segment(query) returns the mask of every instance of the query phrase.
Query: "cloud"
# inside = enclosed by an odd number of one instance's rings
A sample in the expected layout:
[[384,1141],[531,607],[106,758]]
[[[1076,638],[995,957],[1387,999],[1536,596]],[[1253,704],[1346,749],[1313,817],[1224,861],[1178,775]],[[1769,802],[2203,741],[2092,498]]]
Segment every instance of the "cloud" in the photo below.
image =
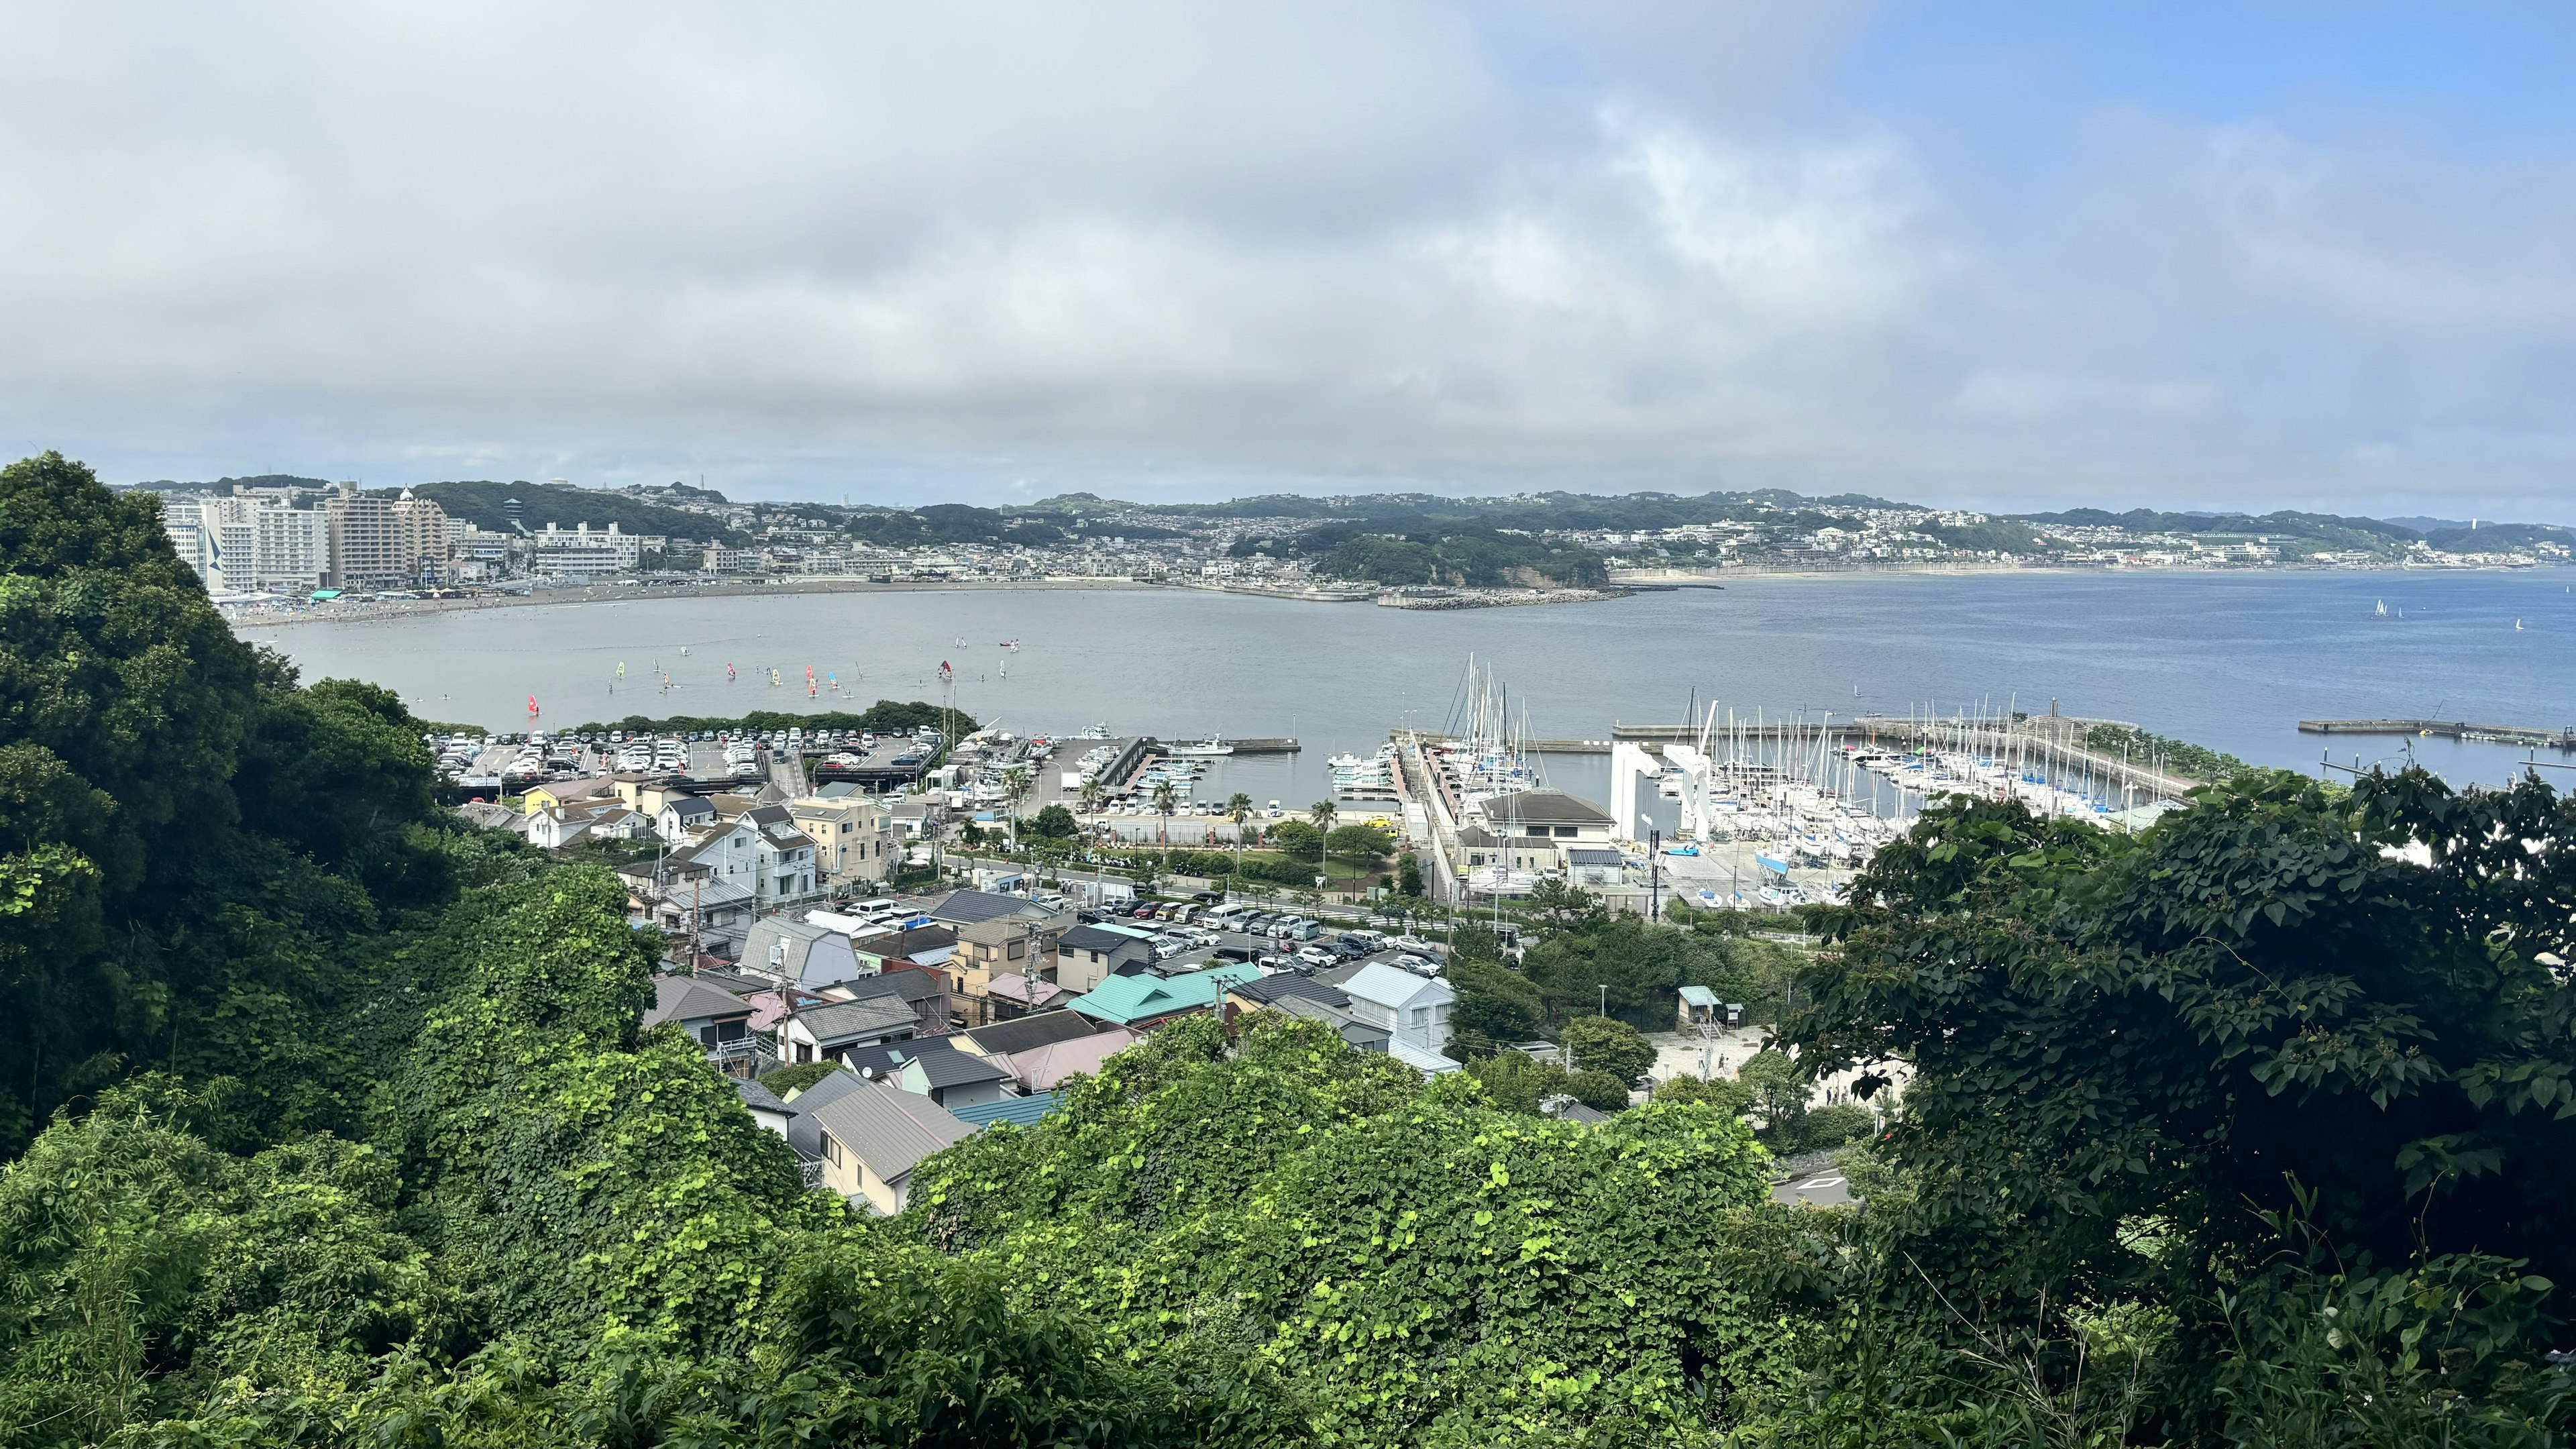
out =
[[1003,498],[1065,486],[1180,494],[1280,486],[1812,486],[1971,502],[2423,502],[2546,498],[2560,488],[2576,277],[2563,164],[2482,171],[2341,136],[2094,107],[2066,115],[2059,174],[2021,190],[1993,186],[1976,154],[1924,146],[1899,111],[1819,104],[1823,76],[1871,22],[1868,6],[1387,5],[911,7],[19,7],[0,10],[0,48],[30,58],[0,109],[0,426],[136,477],[290,468],[400,480],[475,472],[617,481],[704,472],[742,492]]

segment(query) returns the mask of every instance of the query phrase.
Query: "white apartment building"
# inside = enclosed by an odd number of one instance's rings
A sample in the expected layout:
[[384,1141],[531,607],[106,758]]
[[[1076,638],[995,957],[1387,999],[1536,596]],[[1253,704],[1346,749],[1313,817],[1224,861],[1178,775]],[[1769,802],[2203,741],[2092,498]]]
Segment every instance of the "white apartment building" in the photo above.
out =
[[168,505],[163,524],[179,555],[195,568],[211,590],[244,592],[263,589],[305,593],[322,586],[328,562],[327,521],[320,511],[294,508],[286,497],[272,494],[244,495]]
[[529,535],[531,569],[540,577],[586,576],[635,570],[640,562],[641,536],[623,534],[612,521],[603,532],[592,532],[586,522],[577,524],[573,532],[565,532],[554,522]]

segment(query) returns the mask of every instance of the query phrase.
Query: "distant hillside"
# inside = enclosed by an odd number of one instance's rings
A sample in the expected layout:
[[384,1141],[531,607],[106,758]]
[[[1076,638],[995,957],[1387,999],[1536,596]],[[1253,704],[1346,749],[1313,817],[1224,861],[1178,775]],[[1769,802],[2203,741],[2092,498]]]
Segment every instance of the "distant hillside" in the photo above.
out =
[[413,486],[414,496],[435,500],[451,517],[462,518],[487,531],[507,531],[512,524],[503,504],[514,498],[523,504],[521,523],[534,532],[551,522],[566,530],[586,522],[596,529],[615,523],[622,532],[734,543],[745,542],[742,534],[725,526],[721,518],[648,503],[627,494],[521,481],[443,481]]
[[159,480],[135,483],[129,486],[139,490],[157,492],[205,491],[219,493],[229,493],[235,485],[254,488],[291,487],[309,489],[325,489],[336,486],[329,480],[291,475],[257,475],[241,477],[228,477],[209,482],[194,482]]

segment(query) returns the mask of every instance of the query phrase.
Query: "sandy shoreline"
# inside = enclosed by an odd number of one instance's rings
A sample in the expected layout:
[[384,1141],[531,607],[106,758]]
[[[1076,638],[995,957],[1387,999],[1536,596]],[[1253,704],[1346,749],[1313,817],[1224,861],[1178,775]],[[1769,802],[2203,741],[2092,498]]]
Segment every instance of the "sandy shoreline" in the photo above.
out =
[[[225,614],[236,627],[279,628],[306,623],[388,619],[439,613],[587,603],[696,598],[880,593],[1122,591],[1214,592],[1300,603],[1369,601],[1320,599],[1244,587],[1217,588],[1131,579],[1045,579],[876,582],[841,575],[657,587],[628,584],[601,584],[490,597],[332,603],[293,612],[245,610]],[[1520,607],[1601,602],[1678,589],[1722,589],[1729,581],[1814,581],[1941,576],[1982,578],[2027,575],[2143,574],[2200,576],[2253,573],[2347,574],[2358,573],[2480,572],[2489,569],[2385,569],[2177,567],[2148,570],[1923,563],[1847,569],[1749,567],[1702,573],[1655,573],[1615,579],[1606,590],[1564,590],[1560,596],[1443,599],[1402,606],[1388,612],[1442,612],[1470,608]]]
[[606,584],[461,599],[426,599],[325,604],[294,612],[247,609],[226,614],[236,626],[255,626],[265,629],[312,623],[386,619],[441,613],[537,607],[584,603],[856,593],[902,593],[1101,590],[1124,591],[1173,590],[1176,586],[1126,579],[1064,579],[921,581],[882,583],[844,577],[789,578],[776,583],[747,581],[675,587]]

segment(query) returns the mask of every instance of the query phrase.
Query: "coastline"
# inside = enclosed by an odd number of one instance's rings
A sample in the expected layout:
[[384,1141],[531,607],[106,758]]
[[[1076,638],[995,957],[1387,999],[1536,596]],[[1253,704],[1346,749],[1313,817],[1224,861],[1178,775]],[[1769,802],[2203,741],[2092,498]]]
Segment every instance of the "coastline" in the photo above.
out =
[[225,614],[236,627],[252,625],[265,629],[312,623],[353,622],[449,613],[607,602],[643,602],[678,599],[859,593],[1130,591],[1172,590],[1175,586],[1134,579],[925,580],[889,583],[829,575],[785,578],[778,582],[738,582],[651,588],[637,584],[602,584],[460,599],[421,599],[355,602],[341,607],[328,604],[291,612],[250,609]]
[[2377,574],[2531,572],[2529,568],[2488,565],[2425,568],[2394,565],[2379,568],[2178,566],[2143,569],[2080,568],[2052,565],[1974,564],[1924,562],[1860,568],[1746,567],[1704,572],[1631,571],[1600,589],[1470,592],[1417,600],[1392,595],[1335,595],[1111,577],[876,581],[845,576],[786,576],[779,579],[653,587],[635,583],[598,584],[494,596],[329,603],[291,612],[249,609],[224,614],[236,628],[275,629],[303,624],[385,620],[441,613],[670,599],[841,594],[1110,591],[1217,592],[1289,603],[1370,603],[1410,613],[1609,602],[1645,594],[1700,589],[1721,590],[1731,581],[2092,575]]

